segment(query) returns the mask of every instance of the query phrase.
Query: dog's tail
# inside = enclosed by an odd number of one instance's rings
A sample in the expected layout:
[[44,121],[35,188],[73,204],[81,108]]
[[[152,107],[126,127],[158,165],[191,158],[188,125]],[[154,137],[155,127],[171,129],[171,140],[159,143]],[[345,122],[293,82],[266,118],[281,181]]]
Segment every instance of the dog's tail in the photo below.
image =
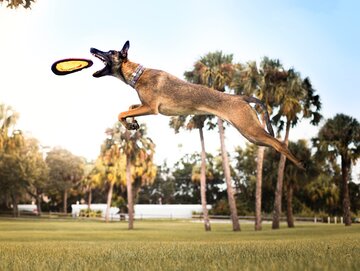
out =
[[255,103],[259,105],[263,110],[266,123],[267,129],[270,135],[274,137],[274,133],[270,120],[266,105],[260,100],[254,97],[244,96],[244,100],[249,103]]

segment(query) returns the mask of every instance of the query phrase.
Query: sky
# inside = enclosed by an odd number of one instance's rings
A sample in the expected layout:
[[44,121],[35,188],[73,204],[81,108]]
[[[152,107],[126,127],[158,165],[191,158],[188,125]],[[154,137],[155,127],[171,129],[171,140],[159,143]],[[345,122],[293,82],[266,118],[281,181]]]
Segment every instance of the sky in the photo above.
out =
[[[136,91],[114,77],[93,78],[92,74],[104,65],[89,53],[90,46],[105,51],[112,49],[120,50],[126,40],[130,41],[129,59],[146,67],[164,70],[182,79],[185,71],[190,70],[197,59],[210,52],[220,50],[226,54],[233,54],[234,62],[260,61],[264,56],[279,59],[285,68],[294,67],[304,77],[309,77],[323,104],[322,113],[326,119],[334,117],[338,112],[360,119],[358,79],[360,72],[360,18],[358,14],[360,2],[355,0],[298,0],[247,1],[243,0],[162,0],[156,1],[140,0],[136,1],[108,0],[71,0],[51,1],[37,0],[30,10],[5,8],[5,4],[0,5],[0,102],[11,106],[21,115],[16,127],[38,139],[43,146],[60,146],[88,159],[96,159],[105,136],[104,130],[115,123],[120,112],[127,110],[130,105],[139,103]],[[169,126],[169,117],[157,115],[137,118],[139,122],[148,125],[148,135],[156,144],[156,162],[161,165],[165,160],[170,166],[186,153],[200,151],[198,132],[183,131],[177,135]],[[65,76],[55,76],[49,67],[57,60],[72,57],[88,58],[94,60],[94,65],[88,69]],[[296,128],[290,131],[290,140],[296,141],[301,138],[309,140],[317,134],[319,127],[312,127],[307,120],[303,120]],[[226,130],[226,145],[231,154],[236,146],[244,146],[246,140],[230,125]],[[207,152],[216,153],[219,148],[219,135],[215,131],[204,134]]]

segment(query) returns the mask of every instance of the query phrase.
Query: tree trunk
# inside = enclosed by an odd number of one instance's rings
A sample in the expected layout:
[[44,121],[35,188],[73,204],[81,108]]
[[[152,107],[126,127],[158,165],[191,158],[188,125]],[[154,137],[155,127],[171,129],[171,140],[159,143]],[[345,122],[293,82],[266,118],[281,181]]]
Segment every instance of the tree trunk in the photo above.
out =
[[11,199],[12,198],[13,211],[13,215],[14,217],[18,217],[19,216],[18,203],[18,197],[19,196],[15,195],[15,193],[12,193]]
[[343,217],[345,225],[346,226],[351,226],[351,221],[350,202],[349,193],[348,182],[349,168],[351,164],[351,162],[343,156],[341,156],[341,164],[342,176],[343,204]]
[[92,190],[93,189],[89,188],[88,197],[88,209],[92,208],[91,207],[92,197]]
[[110,182],[110,184],[107,197],[107,206],[105,216],[105,222],[108,223],[109,221],[110,212],[112,197],[113,192],[114,182]]
[[289,182],[286,187],[287,187],[287,223],[289,228],[291,228],[295,227],[294,223],[293,210],[292,205],[293,193],[294,189],[292,184]]
[[37,208],[37,215],[40,216],[41,216],[41,194],[38,194],[36,198]]
[[[286,160],[286,156],[285,155],[281,155],[281,156],[278,168],[277,181],[275,196],[274,207],[272,225],[272,229],[279,229],[280,227],[281,207],[282,196],[283,184],[284,172]],[[290,128],[290,122],[288,121],[286,125],[286,130],[284,142],[287,146],[288,145],[288,141]]]
[[67,213],[67,202],[68,194],[66,189],[64,190],[63,199],[63,211],[66,215]]
[[134,212],[132,186],[131,166],[131,160],[129,155],[126,155],[126,177],[127,191],[128,211],[128,229],[131,230],[134,228]]
[[[263,166],[265,147],[261,146],[258,147],[257,158],[257,169],[256,182],[255,203],[255,231],[259,231],[262,230],[261,208],[262,202],[262,180]],[[262,126],[265,130],[266,122],[266,121],[264,117],[264,114],[261,115],[262,119]]]
[[262,181],[263,163],[264,157],[265,147],[261,146],[259,146],[257,156],[257,170],[255,199],[256,197],[255,204],[255,230],[258,231],[262,230],[261,208],[262,194]]
[[227,188],[228,199],[230,210],[233,228],[233,231],[240,231],[240,226],[237,211],[231,180],[230,167],[227,154],[225,145],[224,134],[223,122],[219,117],[218,119],[218,123],[220,138],[221,149],[222,159],[222,163],[225,177]]
[[199,128],[200,139],[201,143],[201,170],[200,181],[201,195],[201,199],[203,214],[204,223],[205,231],[211,231],[211,227],[209,218],[208,214],[206,196],[206,154],[204,140],[203,129]]

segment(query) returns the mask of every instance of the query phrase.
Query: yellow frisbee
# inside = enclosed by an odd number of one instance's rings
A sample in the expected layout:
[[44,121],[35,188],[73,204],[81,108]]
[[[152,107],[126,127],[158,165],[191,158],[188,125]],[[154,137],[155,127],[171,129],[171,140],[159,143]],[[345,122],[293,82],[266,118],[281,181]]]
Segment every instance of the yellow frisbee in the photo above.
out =
[[91,60],[79,58],[70,58],[68,59],[64,59],[57,61],[51,66],[51,69],[55,75],[65,75],[82,70],[82,69],[90,67],[94,64]]

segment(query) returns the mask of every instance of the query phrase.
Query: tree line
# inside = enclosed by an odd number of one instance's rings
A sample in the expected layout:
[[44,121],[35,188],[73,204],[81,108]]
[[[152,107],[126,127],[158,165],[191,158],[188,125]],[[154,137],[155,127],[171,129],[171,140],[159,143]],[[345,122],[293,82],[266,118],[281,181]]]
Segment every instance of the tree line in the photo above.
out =
[[[106,130],[106,137],[95,162],[89,162],[61,148],[45,149],[35,139],[26,137],[15,125],[19,115],[9,106],[1,104],[0,125],[0,202],[2,210],[12,208],[15,216],[18,203],[33,200],[38,204],[39,215],[44,210],[68,211],[69,203],[87,199],[87,203],[107,201],[108,209],[113,203],[129,214],[129,229],[133,228],[133,203],[202,203],[205,230],[211,230],[206,203],[213,204],[212,214],[230,214],[234,231],[240,231],[238,214],[256,214],[255,230],[261,230],[262,213],[272,214],[274,230],[279,228],[281,212],[285,208],[289,228],[294,226],[293,213],[342,214],[346,225],[351,225],[351,216],[357,214],[359,207],[359,185],[351,181],[351,166],[356,163],[360,153],[360,130],[358,121],[350,116],[339,114],[325,122],[319,130],[318,135],[309,142],[302,140],[295,142],[290,141],[290,129],[306,118],[314,125],[318,125],[322,119],[320,98],[308,77],[304,78],[293,68],[285,69],[279,60],[264,57],[261,62],[233,63],[233,55],[225,55],[220,51],[205,55],[195,62],[192,70],[184,73],[185,79],[191,83],[202,84],[214,89],[236,95],[255,96],[264,103],[279,137],[281,131],[285,131],[284,141],[295,155],[307,165],[307,171],[301,171],[273,150],[248,144],[244,149],[239,147],[234,151],[236,155],[229,156],[224,140],[226,123],[213,116],[187,116],[171,117],[169,124],[175,131],[198,129],[200,139],[198,153],[189,154],[181,158],[171,170],[166,165],[156,166],[153,161],[155,144],[146,134],[146,126],[142,125],[138,131],[127,131],[118,123]],[[220,153],[215,155],[206,152],[205,129],[219,129]],[[265,112],[255,106],[263,123]]]
[[[280,138],[280,132],[285,130],[283,142],[289,146],[289,136],[291,128],[295,126],[303,119],[308,119],[312,125],[318,125],[322,119],[320,98],[313,87],[309,77],[302,78],[300,73],[293,68],[286,69],[278,59],[263,58],[258,65],[254,60],[246,63],[233,63],[233,55],[225,55],[220,51],[209,53],[195,62],[192,70],[184,73],[185,78],[191,83],[202,84],[219,91],[237,95],[255,96],[265,104]],[[294,226],[292,215],[292,200],[295,183],[302,179],[310,179],[310,173],[315,170],[311,168],[311,162],[316,161],[317,166],[321,164],[336,164],[336,159],[341,159],[341,190],[342,208],[345,225],[351,225],[351,212],[349,194],[349,182],[352,162],[355,165],[360,153],[359,137],[360,137],[358,120],[343,114],[338,114],[332,119],[328,120],[320,130],[317,137],[312,139],[312,150],[306,151],[306,143],[302,142],[292,147],[295,153],[305,161],[309,156],[308,169],[305,173],[290,165],[286,166],[286,157],[282,154],[277,165],[275,192],[272,216],[272,228],[278,230],[281,216],[284,178],[287,169],[292,168],[287,185],[288,213],[288,224],[290,228]],[[220,134],[220,143],[223,171],[226,182],[230,214],[232,218],[234,231],[240,230],[237,217],[237,210],[230,175],[230,167],[224,141],[223,121],[218,117],[214,123],[213,116],[197,116],[191,117],[181,116],[171,118],[170,125],[177,133],[181,127],[199,130],[202,156],[201,185],[205,186],[206,172],[206,167],[203,129],[206,124],[210,130],[217,126]],[[255,197],[255,230],[261,230],[262,191],[264,158],[265,152],[264,147],[258,147],[256,158],[256,170],[252,173],[256,176]],[[265,123],[264,119],[267,112],[257,108],[265,129]],[[210,230],[206,216],[206,212],[204,207],[205,230]],[[316,152],[316,156],[310,155],[312,151]],[[206,199],[203,195],[203,207]]]

